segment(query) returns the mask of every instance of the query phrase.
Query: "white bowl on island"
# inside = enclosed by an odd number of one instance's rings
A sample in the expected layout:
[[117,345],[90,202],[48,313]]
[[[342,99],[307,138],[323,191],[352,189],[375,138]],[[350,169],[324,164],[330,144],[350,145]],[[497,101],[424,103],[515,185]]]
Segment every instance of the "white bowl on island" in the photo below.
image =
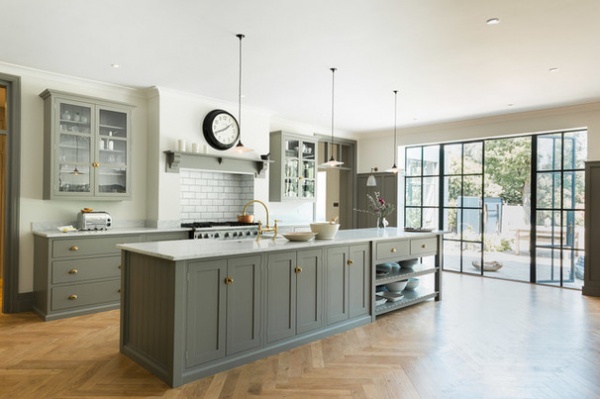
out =
[[317,234],[316,237],[317,240],[326,240],[333,239],[337,233],[340,225],[338,223],[324,222],[318,222],[316,223],[311,223],[310,226],[312,232]]

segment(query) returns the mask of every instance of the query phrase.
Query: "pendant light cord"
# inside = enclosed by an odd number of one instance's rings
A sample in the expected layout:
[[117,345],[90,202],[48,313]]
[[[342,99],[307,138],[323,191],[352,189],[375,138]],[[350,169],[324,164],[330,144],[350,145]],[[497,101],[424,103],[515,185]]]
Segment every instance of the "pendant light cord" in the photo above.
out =
[[334,149],[334,114],[335,92],[335,74],[336,68],[331,68],[332,74],[332,111],[331,116],[332,114],[332,120],[331,124],[332,128],[331,147],[331,157],[332,161],[334,159],[333,155]]
[[395,99],[394,114],[394,167],[397,167],[397,144],[396,140],[397,134],[396,136],[397,120],[397,95],[398,91],[394,90]]
[[241,140],[242,113],[241,111],[242,105],[242,40],[246,35],[240,34],[235,35],[239,38],[239,84],[238,107],[238,122],[240,133],[240,142]]

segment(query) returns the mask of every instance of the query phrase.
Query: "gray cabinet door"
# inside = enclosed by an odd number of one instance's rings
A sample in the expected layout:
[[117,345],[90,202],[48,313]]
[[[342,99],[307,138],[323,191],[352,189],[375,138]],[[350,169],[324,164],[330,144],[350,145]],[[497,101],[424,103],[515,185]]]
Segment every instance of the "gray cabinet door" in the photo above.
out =
[[296,297],[296,330],[297,334],[303,333],[317,329],[322,326],[322,287],[323,273],[322,250],[306,250],[297,252],[297,262],[296,283],[297,290]]
[[370,302],[369,277],[370,253],[368,244],[350,246],[349,251],[349,260],[347,276],[348,276],[348,296],[349,318],[353,318],[359,316],[364,315],[369,313]]
[[188,268],[188,273],[186,311],[187,316],[186,325],[186,368],[224,357],[225,353],[225,339],[226,325],[225,310],[227,286],[224,281],[227,275],[227,261],[222,260],[192,262]]
[[348,295],[347,291],[348,269],[347,265],[348,255],[348,247],[329,247],[327,251],[326,280],[326,299],[327,321],[328,325],[342,321],[347,320],[349,316],[348,309]]
[[234,258],[228,260],[228,277],[232,277],[232,282],[228,285],[227,294],[227,355],[232,354],[261,346],[261,342],[259,334],[261,321],[260,302],[261,257],[257,256]]
[[267,316],[267,343],[274,342],[295,335],[296,331],[296,278],[295,274],[296,262],[296,252],[284,252],[282,253],[269,254],[267,265],[267,285],[266,290]]

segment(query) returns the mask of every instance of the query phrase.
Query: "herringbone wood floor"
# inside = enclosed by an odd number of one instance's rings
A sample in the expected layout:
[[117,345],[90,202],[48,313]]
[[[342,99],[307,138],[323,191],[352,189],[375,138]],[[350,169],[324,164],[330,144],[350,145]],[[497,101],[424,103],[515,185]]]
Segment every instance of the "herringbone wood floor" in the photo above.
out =
[[118,352],[119,328],[119,312],[115,311],[45,323],[30,313],[0,316],[0,398],[116,398],[120,397],[197,398],[600,398],[600,299],[582,297],[580,292],[448,273],[444,273],[445,299],[440,303],[429,302],[381,317],[375,323],[173,389]]

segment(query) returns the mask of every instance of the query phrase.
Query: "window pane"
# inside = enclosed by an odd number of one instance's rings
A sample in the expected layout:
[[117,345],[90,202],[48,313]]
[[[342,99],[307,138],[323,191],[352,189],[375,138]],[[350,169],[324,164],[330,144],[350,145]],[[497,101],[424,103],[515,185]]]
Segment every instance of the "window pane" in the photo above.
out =
[[462,232],[464,240],[479,241],[481,240],[481,227],[482,213],[480,209],[459,209],[457,215],[457,219],[459,232]]
[[405,227],[419,228],[422,227],[421,224],[421,208],[406,208],[406,214]]
[[439,227],[438,221],[439,217],[439,208],[423,208],[422,212],[423,216],[423,222],[421,227],[425,228],[438,229]]
[[[476,198],[480,201],[482,197],[483,190],[482,189],[482,176],[464,176],[463,195],[465,197],[472,197]],[[481,205],[476,205],[479,206]]]
[[548,170],[556,170],[561,168],[562,160],[561,153],[562,155],[562,140],[561,135],[544,135],[542,136],[538,136],[538,145],[537,168],[539,171]]
[[563,176],[564,183],[563,184],[564,188],[563,193],[563,208],[568,209],[584,209],[585,195],[585,178],[584,171],[579,171],[577,172],[565,172]]
[[407,206],[422,206],[422,196],[421,177],[414,177],[412,178],[406,178],[406,196],[405,201]]
[[454,177],[444,177],[444,206],[458,206],[458,200],[462,195],[462,179],[459,175]]
[[563,227],[564,225],[566,230],[565,237],[565,242],[564,244],[570,247],[581,250],[583,256],[584,242],[584,211],[567,211],[563,213]]
[[538,173],[537,180],[537,186],[536,190],[537,196],[537,207],[542,208],[551,209],[560,208],[561,204],[560,202],[561,198],[561,181],[559,172],[549,172],[547,173]]
[[477,143],[468,143],[464,145],[464,169],[463,173],[466,174],[478,173],[481,174],[483,170],[482,158],[483,152],[483,145],[482,141]]
[[423,175],[439,175],[439,159],[440,149],[439,144],[435,146],[428,146],[424,147],[423,162],[424,166]]
[[422,151],[422,147],[411,147],[406,149],[406,176],[420,176],[421,174],[422,156],[421,158]]
[[453,174],[460,174],[462,171],[462,145],[457,144],[455,145],[448,145],[444,146],[444,159],[445,167],[444,174],[448,175]]
[[581,131],[577,132],[567,133],[564,136],[564,169],[583,169],[585,166],[585,161],[587,158],[587,131]]
[[444,215],[443,230],[449,232],[443,237],[453,239],[459,238],[457,225],[457,221],[458,209],[444,209]]
[[438,206],[439,200],[439,186],[438,188],[439,177],[427,177],[423,179],[423,206]]

